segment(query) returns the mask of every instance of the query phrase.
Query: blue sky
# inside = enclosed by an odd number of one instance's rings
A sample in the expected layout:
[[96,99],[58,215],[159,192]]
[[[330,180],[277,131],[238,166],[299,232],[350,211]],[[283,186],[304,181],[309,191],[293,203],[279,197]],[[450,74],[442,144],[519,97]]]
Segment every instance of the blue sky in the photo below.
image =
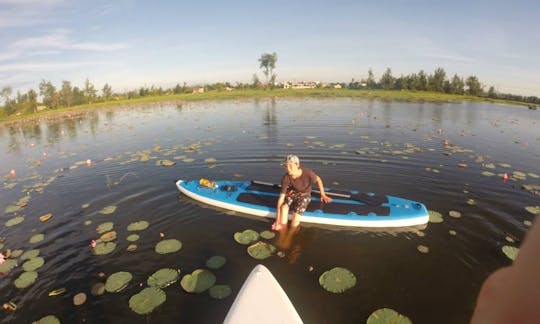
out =
[[15,90],[37,89],[41,79],[50,80],[58,87],[64,79],[81,86],[87,77],[99,90],[107,82],[118,92],[144,86],[171,86],[177,83],[197,84],[221,81],[250,82],[255,72],[263,79],[257,60],[262,53],[278,52],[277,81],[294,80],[301,81],[316,80],[330,82],[366,78],[368,69],[372,68],[377,79],[389,66],[394,76],[415,73],[422,69],[430,74],[440,66],[451,76],[456,73],[463,77],[475,74],[486,87],[493,85],[499,91],[540,97],[540,1],[460,1],[417,1],[413,0],[345,1],[144,1],[124,0],[112,1],[26,0],[0,0],[0,87],[10,86]]

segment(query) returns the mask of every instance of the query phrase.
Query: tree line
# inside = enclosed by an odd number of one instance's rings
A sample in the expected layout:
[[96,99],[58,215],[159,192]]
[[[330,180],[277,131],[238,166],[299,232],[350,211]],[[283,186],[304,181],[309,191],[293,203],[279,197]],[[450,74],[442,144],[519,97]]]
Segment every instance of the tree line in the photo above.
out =
[[[82,86],[73,86],[70,81],[65,81],[57,88],[51,81],[43,80],[39,83],[39,92],[31,88],[25,93],[18,92],[14,95],[11,87],[4,87],[0,92],[3,103],[2,109],[0,109],[0,118],[18,113],[30,114],[36,112],[41,105],[49,109],[126,99],[133,99],[142,97],[192,93],[197,86],[187,86],[186,83],[178,84],[171,88],[155,87],[141,87],[137,89],[124,92],[113,92],[112,87],[106,83],[99,91],[87,78]],[[526,96],[498,93],[492,85],[487,92],[476,76],[472,75],[465,79],[455,74],[449,79],[443,68],[437,68],[432,74],[428,74],[421,70],[417,73],[394,77],[390,68],[387,68],[378,81],[370,68],[367,77],[358,81],[353,79],[348,83],[343,82],[326,85],[331,88],[336,84],[340,84],[342,88],[355,89],[372,89],[420,91],[429,91],[460,95],[477,96],[487,98],[517,101],[533,104],[540,104],[540,98],[533,96]],[[219,82],[205,85],[204,90],[209,91],[221,91],[234,89],[243,90],[247,89],[274,88],[276,76],[273,72],[277,58],[276,53],[262,55],[259,61],[266,78],[266,85],[261,82],[255,73],[251,84],[238,82],[233,85],[228,82]]]

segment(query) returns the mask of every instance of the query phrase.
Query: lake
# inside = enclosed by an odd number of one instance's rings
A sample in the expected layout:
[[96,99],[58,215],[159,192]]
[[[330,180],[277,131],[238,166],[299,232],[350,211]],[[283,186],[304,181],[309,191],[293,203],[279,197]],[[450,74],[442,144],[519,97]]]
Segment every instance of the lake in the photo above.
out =
[[[503,246],[519,247],[535,216],[524,208],[538,205],[538,192],[521,186],[540,184],[540,112],[525,108],[484,103],[423,103],[349,99],[275,99],[182,103],[166,103],[132,107],[107,108],[53,116],[0,126],[0,200],[2,252],[38,250],[45,264],[35,270],[38,278],[26,288],[16,288],[15,282],[23,272],[24,259],[12,258],[19,266],[4,272],[0,284],[2,302],[14,301],[17,311],[3,313],[1,322],[31,322],[52,314],[63,323],[221,323],[246,277],[258,262],[269,268],[288,295],[305,323],[364,323],[374,310],[390,307],[417,323],[468,323],[481,285],[490,272],[513,262],[502,250]],[[299,155],[302,165],[312,169],[322,178],[326,187],[391,195],[419,201],[442,216],[425,226],[395,229],[348,228],[303,224],[295,235],[280,234],[270,241],[283,253],[260,262],[247,255],[246,247],[234,241],[233,234],[250,228],[258,232],[271,229],[271,220],[206,207],[180,194],[173,183],[178,179],[224,179],[278,182],[285,171],[278,163],[288,154]],[[227,258],[224,267],[214,271],[218,285],[228,285],[233,293],[224,299],[214,299],[206,292],[198,294],[184,292],[179,281],[163,289],[167,300],[147,316],[138,315],[128,307],[130,298],[147,286],[147,278],[161,268],[180,269],[180,277],[206,267],[206,261],[217,254]],[[328,292],[319,285],[319,275],[335,267],[348,268],[357,278],[356,286],[340,295]],[[133,278],[121,292],[93,296],[92,287],[118,271],[130,272]],[[95,255],[90,243],[100,237],[97,226],[112,221],[116,246],[110,254]],[[155,245],[164,239],[178,239],[183,248],[171,254],[156,254]],[[130,223],[148,221],[148,229],[135,232],[127,230]],[[85,303],[76,307],[72,299],[78,292],[88,295]],[[109,205],[117,208],[110,214],[100,213]],[[47,222],[40,221],[40,215],[53,214]],[[162,160],[175,162],[174,166],[163,167]],[[57,295],[49,296],[49,292],[63,288]],[[133,243],[137,250],[126,250]]]

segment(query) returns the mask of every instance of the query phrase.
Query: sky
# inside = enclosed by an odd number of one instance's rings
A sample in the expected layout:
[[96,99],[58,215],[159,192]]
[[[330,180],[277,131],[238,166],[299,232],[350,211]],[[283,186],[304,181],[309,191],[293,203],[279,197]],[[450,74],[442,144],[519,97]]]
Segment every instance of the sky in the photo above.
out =
[[178,83],[191,85],[219,82],[251,82],[254,73],[264,80],[258,61],[262,54],[276,52],[278,57],[276,67],[277,81],[303,81],[344,82],[366,78],[371,67],[377,80],[388,67],[395,77],[424,71],[430,74],[439,67],[445,69],[448,79],[455,74],[461,77],[477,76],[486,89],[493,85],[498,92],[540,96],[540,0],[491,1],[459,0],[448,1],[432,0],[280,1],[212,1],[62,0],[0,0],[0,88],[8,86],[17,91],[37,90],[41,80],[49,80],[59,89],[63,80],[71,81],[72,85],[82,87],[87,78],[100,90],[106,82],[116,91],[132,90],[142,86],[173,86]]

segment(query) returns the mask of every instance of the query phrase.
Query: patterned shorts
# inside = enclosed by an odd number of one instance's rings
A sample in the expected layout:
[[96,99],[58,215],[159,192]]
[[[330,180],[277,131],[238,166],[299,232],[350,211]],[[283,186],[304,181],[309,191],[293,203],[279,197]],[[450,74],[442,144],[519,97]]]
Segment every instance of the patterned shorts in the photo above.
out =
[[293,190],[289,190],[286,195],[285,202],[289,207],[292,212],[302,216],[311,200],[311,194],[307,193],[297,192]]

